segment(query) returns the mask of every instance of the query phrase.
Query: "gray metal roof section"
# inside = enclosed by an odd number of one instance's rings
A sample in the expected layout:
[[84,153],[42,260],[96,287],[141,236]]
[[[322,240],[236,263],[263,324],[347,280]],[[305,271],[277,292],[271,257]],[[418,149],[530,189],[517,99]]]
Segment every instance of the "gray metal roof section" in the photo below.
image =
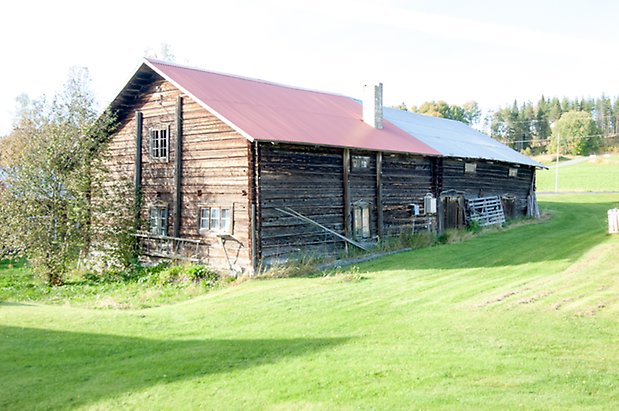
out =
[[427,116],[398,109],[384,107],[384,118],[395,125],[441,153],[443,156],[473,159],[481,159],[533,166],[543,168],[547,168],[539,163],[459,121]]

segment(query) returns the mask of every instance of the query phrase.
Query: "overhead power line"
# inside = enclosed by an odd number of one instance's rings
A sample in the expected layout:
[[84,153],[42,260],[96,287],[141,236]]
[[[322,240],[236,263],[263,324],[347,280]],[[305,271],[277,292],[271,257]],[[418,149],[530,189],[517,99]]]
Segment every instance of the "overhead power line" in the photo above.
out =
[[[546,143],[550,143],[552,139],[527,139],[525,140],[504,140],[500,141],[504,144],[517,143],[535,142]],[[597,137],[605,139],[614,138],[619,137],[618,135],[609,135],[605,136],[601,134],[596,135],[582,136],[576,136],[566,137],[562,136],[561,139],[571,139],[569,140],[578,139],[593,138]]]

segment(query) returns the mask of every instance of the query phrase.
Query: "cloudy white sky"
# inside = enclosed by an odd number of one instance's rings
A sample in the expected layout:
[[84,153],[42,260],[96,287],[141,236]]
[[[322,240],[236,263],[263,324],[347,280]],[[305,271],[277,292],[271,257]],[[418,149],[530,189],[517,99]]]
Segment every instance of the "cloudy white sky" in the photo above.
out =
[[23,93],[35,98],[44,94],[49,96],[61,88],[72,65],[90,69],[94,90],[101,108],[111,101],[136,69],[147,49],[158,49],[163,42],[169,45],[178,62],[213,70],[359,97],[362,84],[370,79],[384,82],[386,104],[419,104],[427,100],[443,100],[457,104],[476,99],[485,110],[518,101],[537,100],[541,95],[579,97],[619,94],[616,71],[619,66],[619,34],[615,20],[619,13],[619,2],[610,0],[574,1],[570,0],[468,1],[329,0],[293,1],[289,0],[117,1],[93,2],[62,0],[47,1],[22,0],[0,2],[0,73],[4,82],[0,98],[0,136],[10,131],[15,108],[15,97]]

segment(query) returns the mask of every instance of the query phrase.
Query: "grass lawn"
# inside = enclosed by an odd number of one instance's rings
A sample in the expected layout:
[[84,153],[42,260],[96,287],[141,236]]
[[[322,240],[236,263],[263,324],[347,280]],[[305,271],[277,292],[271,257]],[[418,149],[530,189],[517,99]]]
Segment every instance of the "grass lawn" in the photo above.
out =
[[[612,154],[607,157],[600,155],[583,162],[572,165],[559,166],[559,192],[582,192],[591,191],[596,192],[619,191],[619,154]],[[537,190],[541,192],[555,192],[555,176],[556,170],[554,167],[548,170],[537,170]],[[544,163],[548,165],[554,165],[549,163]]]
[[619,398],[619,237],[606,234],[606,209],[619,206],[619,195],[543,196],[542,208],[553,217],[539,224],[522,225],[506,231],[489,231],[467,242],[424,249],[382,258],[328,276],[249,281],[174,305],[138,310],[100,310],[59,305],[46,305],[3,302],[0,306],[0,409],[82,408],[87,409],[420,409],[617,409]]
[[122,280],[115,278],[104,280],[89,279],[79,272],[69,276],[63,286],[48,287],[44,280],[36,275],[21,261],[5,261],[0,261],[0,301],[7,301],[24,303],[67,304],[90,308],[109,308],[113,309],[146,308],[183,301],[208,293],[213,288],[224,286],[228,279],[224,279],[218,284],[212,285],[204,282],[182,281],[172,281],[166,274],[170,274],[172,270],[167,270],[163,266],[158,273],[154,268],[142,273],[131,280]]

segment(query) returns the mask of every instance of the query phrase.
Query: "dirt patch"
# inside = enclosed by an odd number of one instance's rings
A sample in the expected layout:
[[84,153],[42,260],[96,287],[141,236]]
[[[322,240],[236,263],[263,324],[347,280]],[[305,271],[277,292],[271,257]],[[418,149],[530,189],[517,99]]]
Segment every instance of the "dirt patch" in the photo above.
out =
[[97,302],[96,307],[96,308],[109,309],[128,309],[129,305],[125,303],[121,303],[117,302],[114,298],[110,297],[106,297]]
[[599,303],[596,307],[588,309],[589,310],[579,312],[575,314],[578,317],[592,317],[596,315],[596,314],[607,306],[606,303]]
[[498,296],[495,298],[486,301],[477,305],[478,308],[482,308],[489,305],[498,303],[503,301],[506,299],[523,292],[523,290],[513,290]]
[[517,304],[529,304],[533,303],[554,293],[553,291],[546,291],[548,292],[533,295],[533,296],[523,299],[519,300]]

